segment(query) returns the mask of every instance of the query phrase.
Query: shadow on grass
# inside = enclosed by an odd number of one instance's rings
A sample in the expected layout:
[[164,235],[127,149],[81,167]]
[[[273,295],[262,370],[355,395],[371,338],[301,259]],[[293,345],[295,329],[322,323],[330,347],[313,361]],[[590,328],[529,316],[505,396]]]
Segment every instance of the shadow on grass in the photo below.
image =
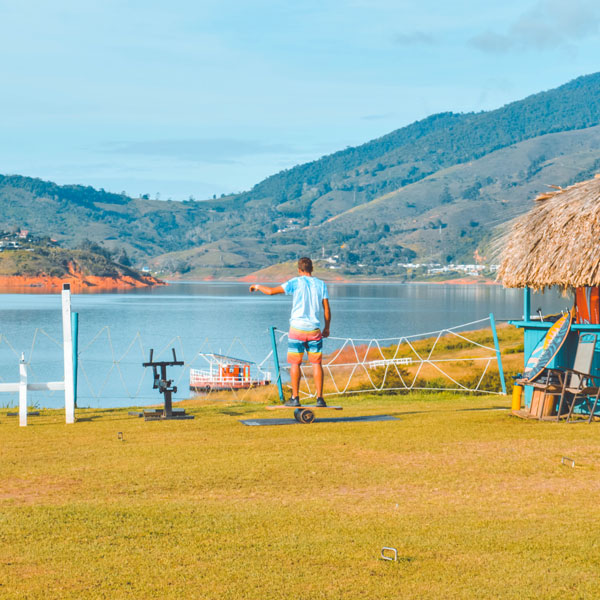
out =
[[224,409],[217,411],[218,414],[221,414],[229,416],[242,416],[256,411],[256,408],[252,407],[247,408],[249,409],[244,409],[240,411],[239,407],[236,410]]
[[[399,420],[398,418],[392,415],[387,414],[385,415],[373,415],[349,417],[318,418],[313,421],[313,424],[328,423],[361,422],[395,421]],[[256,419],[240,420],[241,423],[248,426],[263,426],[286,425],[300,425],[295,419],[285,418],[273,418],[271,419]]]
[[490,407],[477,407],[471,408],[457,409],[452,412],[461,412],[482,411],[486,411],[505,410],[509,410],[509,407],[503,406],[494,406]]

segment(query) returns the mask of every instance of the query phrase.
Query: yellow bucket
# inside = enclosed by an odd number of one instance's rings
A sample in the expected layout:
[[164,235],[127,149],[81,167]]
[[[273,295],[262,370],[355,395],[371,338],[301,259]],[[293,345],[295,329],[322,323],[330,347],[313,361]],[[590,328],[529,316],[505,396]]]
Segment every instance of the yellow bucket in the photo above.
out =
[[512,399],[512,403],[511,408],[514,412],[520,410],[523,391],[523,387],[518,385],[513,386]]

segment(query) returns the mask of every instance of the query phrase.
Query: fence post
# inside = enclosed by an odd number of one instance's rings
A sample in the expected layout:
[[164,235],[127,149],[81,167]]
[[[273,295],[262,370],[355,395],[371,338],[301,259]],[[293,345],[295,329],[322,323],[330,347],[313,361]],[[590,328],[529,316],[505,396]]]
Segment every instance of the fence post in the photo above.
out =
[[506,385],[503,368],[501,357],[501,353],[498,339],[495,321],[494,314],[490,312],[490,319],[496,353],[498,368],[503,395],[507,395]]
[[284,394],[281,379],[281,373],[278,355],[277,348],[276,338],[275,333],[275,327],[271,325],[270,329],[272,346],[274,362],[276,373],[278,389],[279,396],[281,403],[285,402]]
[[78,319],[79,315],[76,311],[71,314],[72,335],[73,353],[73,385],[74,403],[74,407],[77,408],[77,393],[78,385],[77,387],[78,377]]
[[65,403],[65,419],[67,424],[74,423],[75,419],[74,414],[74,395],[73,346],[71,316],[71,295],[70,284],[63,284],[62,297],[63,333],[64,369]]
[[19,425],[23,427],[27,425],[27,412],[28,408],[27,404],[27,379],[28,381],[27,370],[24,354],[22,352],[19,367],[20,376],[19,387]]

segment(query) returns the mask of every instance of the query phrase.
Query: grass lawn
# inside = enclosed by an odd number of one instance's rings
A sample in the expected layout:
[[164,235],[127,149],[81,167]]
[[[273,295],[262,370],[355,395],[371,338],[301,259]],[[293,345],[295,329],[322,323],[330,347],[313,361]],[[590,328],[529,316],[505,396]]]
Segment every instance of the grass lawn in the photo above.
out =
[[[79,410],[77,423],[68,427],[59,411],[45,411],[21,429],[16,419],[0,413],[0,598],[322,599],[453,598],[600,598],[600,424],[543,423],[519,420],[508,415],[510,399],[503,396],[415,395],[359,396],[343,399],[344,412],[328,413],[329,417],[381,414],[397,415],[396,421],[319,423],[276,427],[245,427],[238,419],[282,417],[252,403],[198,402],[189,409],[197,419],[183,422],[144,422],[120,410]],[[382,546],[398,548],[398,563],[379,560]],[[575,469],[561,464],[562,455],[575,459]]]

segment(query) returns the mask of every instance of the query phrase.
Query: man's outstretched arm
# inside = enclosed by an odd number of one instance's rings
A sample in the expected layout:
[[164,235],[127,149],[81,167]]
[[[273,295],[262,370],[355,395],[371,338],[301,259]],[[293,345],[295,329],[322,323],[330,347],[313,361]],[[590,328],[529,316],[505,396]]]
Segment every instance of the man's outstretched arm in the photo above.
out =
[[282,286],[271,287],[258,284],[254,284],[250,286],[250,292],[259,291],[267,295],[284,294],[285,292]]
[[331,312],[329,303],[328,299],[323,299],[322,303],[324,311],[324,326],[322,332],[322,337],[329,337],[330,332]]

